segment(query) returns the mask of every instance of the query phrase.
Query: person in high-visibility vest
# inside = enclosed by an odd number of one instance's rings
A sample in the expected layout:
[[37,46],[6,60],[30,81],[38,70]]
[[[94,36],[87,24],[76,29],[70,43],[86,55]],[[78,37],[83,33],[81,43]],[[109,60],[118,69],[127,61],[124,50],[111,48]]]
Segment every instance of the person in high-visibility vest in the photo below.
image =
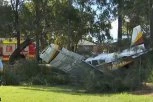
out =
[[2,80],[3,72],[3,66],[2,59],[0,59],[0,86],[2,84]]

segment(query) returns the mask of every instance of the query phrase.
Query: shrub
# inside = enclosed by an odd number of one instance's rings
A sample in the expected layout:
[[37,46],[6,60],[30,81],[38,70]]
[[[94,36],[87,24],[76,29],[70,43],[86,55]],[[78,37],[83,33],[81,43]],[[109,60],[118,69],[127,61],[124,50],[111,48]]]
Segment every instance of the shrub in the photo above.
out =
[[34,85],[47,85],[47,83],[45,79],[44,79],[42,75],[39,75],[32,77],[30,81],[31,84]]
[[31,78],[32,77],[37,76],[40,72],[41,74],[41,69],[37,62],[33,60],[21,60],[20,62],[15,65],[16,74],[20,76],[21,82],[23,80],[27,80]]
[[[147,57],[147,58],[148,59],[144,60],[143,69],[145,74],[143,74],[143,78],[148,82],[153,83],[153,65],[152,60],[153,62],[153,53],[150,53]],[[145,76],[144,77],[144,75],[145,75]]]
[[15,65],[11,66],[9,65],[5,66],[5,72],[4,76],[5,76],[4,78],[6,82],[7,85],[13,85],[20,84],[25,83],[23,84],[28,84],[33,85],[31,84],[38,85],[45,85],[62,84],[67,84],[69,79],[68,76],[68,75],[61,71],[55,68],[48,68],[43,66],[39,66],[37,62],[32,60],[22,60],[18,61]]
[[4,84],[9,85],[19,85],[19,81],[20,83],[19,78],[16,74],[12,68],[9,67],[11,66],[5,66],[3,77]]
[[69,82],[69,78],[68,74],[65,73],[55,68],[50,68],[52,69],[47,69],[49,70],[48,73],[44,74],[44,77],[49,85],[62,84],[68,84]]
[[139,86],[141,85],[140,78],[140,73],[139,75],[138,70],[140,69],[132,67],[134,68],[124,69],[126,68],[115,70],[108,70],[106,71],[102,74],[98,74],[98,73],[93,71],[88,74],[88,77],[85,83],[85,87],[88,91],[93,92],[99,92],[108,91],[106,92],[111,91],[116,92],[129,90],[133,90]]

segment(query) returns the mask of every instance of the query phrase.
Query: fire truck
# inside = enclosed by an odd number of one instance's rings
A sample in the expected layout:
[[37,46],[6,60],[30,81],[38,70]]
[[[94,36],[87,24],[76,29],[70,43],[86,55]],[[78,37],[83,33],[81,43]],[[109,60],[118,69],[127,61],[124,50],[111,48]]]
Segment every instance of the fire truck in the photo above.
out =
[[[9,61],[10,57],[14,52],[17,48],[17,40],[14,38],[0,38],[0,55],[3,61]],[[33,59],[35,58],[36,50],[36,46],[35,42],[25,42],[27,40],[21,40],[21,45],[20,43],[21,50],[19,54],[23,56],[28,59]],[[24,46],[23,44],[24,43]]]

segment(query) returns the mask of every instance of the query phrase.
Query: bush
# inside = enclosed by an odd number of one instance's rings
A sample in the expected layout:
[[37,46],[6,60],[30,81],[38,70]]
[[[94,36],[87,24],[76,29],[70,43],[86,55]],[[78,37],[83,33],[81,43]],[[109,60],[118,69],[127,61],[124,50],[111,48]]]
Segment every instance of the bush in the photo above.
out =
[[22,60],[18,61],[15,65],[11,66],[9,65],[5,66],[5,72],[4,76],[5,76],[4,78],[6,82],[7,85],[14,85],[21,84],[23,83],[29,85],[27,84],[34,85],[48,85],[63,84],[67,84],[69,79],[67,74],[55,68],[48,68],[43,66],[39,66],[37,62],[32,60]]
[[19,81],[20,83],[19,79],[20,80],[19,78],[14,71],[15,70],[11,70],[13,69],[9,67],[11,66],[5,66],[4,75],[3,73],[3,78],[4,84],[9,85],[19,85]]
[[142,76],[143,79],[145,79],[145,81],[152,83],[153,83],[153,62],[152,64],[153,58],[153,53],[150,53],[147,57],[146,61],[145,59],[144,62],[143,66],[144,74]]
[[65,73],[55,68],[48,69],[51,70],[47,72],[49,73],[44,74],[44,77],[49,85],[62,84],[68,84],[69,82],[69,78],[68,74]]
[[141,58],[137,58],[133,64],[128,67],[130,68],[121,68],[117,70],[113,71],[108,70],[103,73],[103,75],[98,75],[97,73],[93,72],[92,72],[87,75],[88,77],[85,83],[85,86],[88,91],[107,91],[121,91],[130,90],[134,90],[141,86],[143,84],[141,83],[148,82],[153,83],[153,62],[152,64],[153,58],[153,52],[151,52],[146,55],[141,56]]
[[126,68],[115,70],[114,71],[110,70],[105,71],[105,73],[101,74],[99,74],[93,71],[88,74],[88,77],[85,83],[85,88],[90,92],[103,92],[107,91],[106,92],[110,91],[117,92],[129,90],[133,90],[140,86],[141,84],[140,77],[139,68],[135,66],[133,66],[133,68],[126,69]]
[[39,75],[37,74],[41,73],[41,69],[37,62],[33,60],[23,60],[19,61],[17,64],[16,62],[15,69],[16,73],[19,77],[20,75],[20,81],[28,80],[33,77]]
[[39,75],[32,77],[30,81],[31,84],[34,85],[47,85],[47,84],[46,80],[41,76],[43,75]]

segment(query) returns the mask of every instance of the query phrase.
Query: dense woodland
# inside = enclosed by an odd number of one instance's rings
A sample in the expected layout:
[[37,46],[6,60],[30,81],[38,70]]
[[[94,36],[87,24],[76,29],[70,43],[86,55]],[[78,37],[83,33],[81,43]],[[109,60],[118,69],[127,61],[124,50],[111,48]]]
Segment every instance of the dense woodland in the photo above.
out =
[[[97,39],[97,43],[102,44],[105,40],[109,41],[113,39],[110,35],[111,24],[114,20],[118,19],[118,45],[122,44],[121,43],[123,33],[130,36],[133,28],[138,25],[141,25],[145,34],[151,36],[151,39],[153,39],[153,21],[152,17],[153,13],[153,0],[0,0],[0,14],[1,12],[0,21],[0,37],[17,37],[18,47],[20,47],[20,37],[25,38],[29,37],[35,39],[37,46],[37,53],[45,47],[48,44],[52,42],[62,46],[64,46],[71,50],[76,50],[77,43],[81,39],[86,39],[93,42],[93,37]],[[71,48],[72,46],[76,46],[72,49]],[[41,44],[38,43],[40,40]],[[39,57],[38,53],[37,58]]]

